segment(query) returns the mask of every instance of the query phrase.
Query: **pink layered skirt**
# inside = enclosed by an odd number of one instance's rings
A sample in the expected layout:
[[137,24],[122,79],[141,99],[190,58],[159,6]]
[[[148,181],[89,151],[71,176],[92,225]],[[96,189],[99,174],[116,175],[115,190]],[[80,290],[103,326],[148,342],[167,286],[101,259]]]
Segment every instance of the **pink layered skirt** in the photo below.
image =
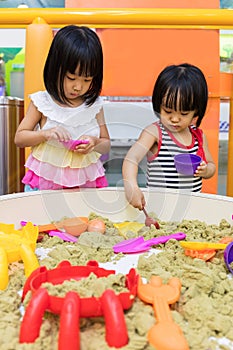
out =
[[28,170],[22,180],[25,185],[29,185],[32,189],[37,188],[40,190],[53,190],[65,188],[82,188],[91,187],[96,188],[107,187],[108,183],[105,174],[105,170],[100,159],[101,155],[95,152],[86,156],[81,155],[75,152],[65,150],[62,155],[61,148],[58,153],[56,148],[44,144],[44,148],[39,145],[34,147],[26,162],[25,166]]

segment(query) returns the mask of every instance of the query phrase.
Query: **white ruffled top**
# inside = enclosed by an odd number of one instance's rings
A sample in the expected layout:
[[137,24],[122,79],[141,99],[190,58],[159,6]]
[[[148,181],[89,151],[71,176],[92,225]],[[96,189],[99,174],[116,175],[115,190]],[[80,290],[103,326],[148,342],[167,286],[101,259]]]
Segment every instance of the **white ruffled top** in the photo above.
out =
[[[32,186],[39,187],[41,189],[50,189],[62,187],[68,187],[85,186],[85,183],[89,183],[89,185],[105,175],[105,171],[100,158],[101,154],[94,151],[84,155],[69,150],[60,142],[56,140],[50,140],[33,147],[32,151],[27,160],[25,166],[29,169],[24,178],[23,182]],[[86,106],[85,103],[77,107],[66,107],[58,105],[51,97],[47,91],[40,91],[30,95],[32,101],[37,108],[47,119],[43,129],[48,129],[59,126],[66,128],[70,132],[72,139],[79,139],[83,134],[98,137],[100,134],[100,129],[97,121],[96,116],[103,106],[103,100],[100,96],[92,106]]]
[[88,106],[84,103],[77,107],[72,107],[62,106],[56,103],[52,98],[47,91],[40,91],[29,95],[32,101],[39,111],[46,117],[47,117],[47,121],[43,127],[43,129],[49,129],[60,125],[67,129],[70,133],[73,139],[77,139],[81,136],[85,134],[98,137],[100,136],[99,126],[96,119],[96,116],[101,109],[103,105],[103,100],[100,96],[93,104],[94,105]]

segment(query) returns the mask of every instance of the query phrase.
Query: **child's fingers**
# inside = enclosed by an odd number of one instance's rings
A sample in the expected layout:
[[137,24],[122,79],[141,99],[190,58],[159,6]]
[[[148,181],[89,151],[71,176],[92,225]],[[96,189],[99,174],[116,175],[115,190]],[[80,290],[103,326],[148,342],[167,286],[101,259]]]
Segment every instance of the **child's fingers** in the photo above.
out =
[[202,161],[195,172],[194,176],[199,176],[204,174],[207,168],[207,163],[203,161]]
[[50,138],[56,139],[60,141],[65,141],[70,140],[71,137],[69,132],[64,128],[59,126],[60,127],[57,127],[50,129]]

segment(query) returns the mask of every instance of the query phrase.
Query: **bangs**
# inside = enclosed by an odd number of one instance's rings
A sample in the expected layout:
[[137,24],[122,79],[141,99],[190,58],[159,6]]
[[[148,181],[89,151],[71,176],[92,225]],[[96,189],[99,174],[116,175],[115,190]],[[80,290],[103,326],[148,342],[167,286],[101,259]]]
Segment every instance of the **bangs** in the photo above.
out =
[[163,100],[163,106],[176,111],[191,111],[196,109],[197,104],[195,100],[195,95],[193,89],[190,85],[190,83],[187,87],[186,84],[181,84],[181,86],[177,86],[173,88],[172,86],[168,88],[167,92],[165,94]]
[[71,55],[67,56],[70,57],[70,62],[66,65],[71,68],[69,69],[70,73],[74,74],[74,73],[80,76],[89,77],[93,77],[98,75],[101,70],[101,64],[93,52],[94,51],[90,52],[89,48],[82,49],[82,47],[77,48]]
[[[93,77],[97,75],[98,73],[96,65],[94,61],[89,58],[89,60],[80,60],[78,63],[78,71],[76,71],[76,75],[77,74],[80,76],[89,77]],[[76,67],[77,69],[77,66]]]

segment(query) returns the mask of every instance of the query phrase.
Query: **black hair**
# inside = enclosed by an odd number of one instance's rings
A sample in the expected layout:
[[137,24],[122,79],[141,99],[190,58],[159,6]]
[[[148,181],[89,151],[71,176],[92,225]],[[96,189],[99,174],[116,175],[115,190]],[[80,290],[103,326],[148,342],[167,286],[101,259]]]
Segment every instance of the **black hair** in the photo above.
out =
[[79,76],[94,77],[88,91],[83,96],[86,104],[89,105],[93,104],[100,94],[102,89],[103,73],[103,57],[102,46],[99,38],[93,30],[84,26],[69,25],[60,29],[56,34],[53,40],[45,63],[43,76],[46,89],[51,96],[60,103],[66,104],[69,102],[65,96],[63,85],[64,78],[67,72],[74,74],[79,65]]
[[152,103],[155,114],[159,117],[162,105],[168,108],[180,111],[195,111],[194,116],[198,116],[196,127],[200,126],[206,110],[208,99],[208,86],[203,72],[197,67],[187,63],[183,63],[183,64],[167,66],[159,75],[155,83],[152,96]]

